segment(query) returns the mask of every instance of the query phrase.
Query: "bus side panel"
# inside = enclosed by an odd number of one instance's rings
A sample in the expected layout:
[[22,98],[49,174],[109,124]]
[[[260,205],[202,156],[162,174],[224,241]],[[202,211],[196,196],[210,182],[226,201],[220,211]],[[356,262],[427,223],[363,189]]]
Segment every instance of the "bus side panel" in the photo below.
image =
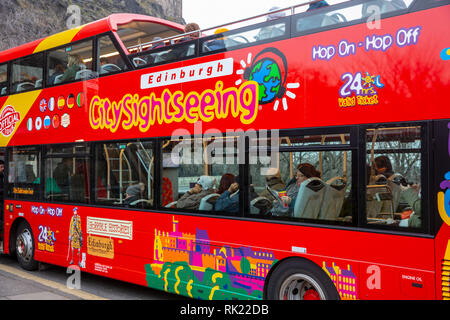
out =
[[[32,227],[36,244],[36,259],[61,266],[78,265],[81,270],[200,299],[262,299],[265,281],[271,267],[290,257],[302,257],[312,261],[331,278],[343,299],[358,299],[435,298],[433,240],[413,237],[383,234],[361,232],[263,222],[181,215],[100,208],[25,202],[21,202],[21,208],[7,215],[8,223],[20,215],[27,219]],[[76,244],[75,239],[74,210],[80,218],[79,227],[83,233]],[[73,237],[69,248],[69,236]]]

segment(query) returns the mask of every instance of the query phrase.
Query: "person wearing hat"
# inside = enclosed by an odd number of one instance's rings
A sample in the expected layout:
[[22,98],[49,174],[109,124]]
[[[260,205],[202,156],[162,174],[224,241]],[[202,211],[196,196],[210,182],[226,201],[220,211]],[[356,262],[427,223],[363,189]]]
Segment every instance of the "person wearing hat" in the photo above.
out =
[[322,1],[320,1],[310,4],[308,9],[306,10],[309,11],[323,7],[326,7],[330,5],[324,0]]
[[126,197],[124,201],[125,206],[126,205],[130,205],[133,202],[142,198],[142,196],[141,196],[144,189],[144,185],[143,183],[139,183],[139,184],[129,186],[126,190]]
[[194,186],[181,197],[177,202],[176,207],[179,209],[198,210],[200,206],[201,199],[209,194],[214,193],[214,189],[216,181],[215,178],[208,176],[201,176],[197,181]]

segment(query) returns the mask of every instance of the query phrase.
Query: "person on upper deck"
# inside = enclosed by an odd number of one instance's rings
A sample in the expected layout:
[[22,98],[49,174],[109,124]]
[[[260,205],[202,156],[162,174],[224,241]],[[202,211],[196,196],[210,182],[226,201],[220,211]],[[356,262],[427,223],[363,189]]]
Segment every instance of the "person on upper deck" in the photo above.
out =
[[309,8],[306,10],[309,11],[323,7],[329,6],[329,4],[324,0],[322,1],[321,1],[310,4]]
[[61,82],[66,82],[75,80],[75,79],[77,72],[81,70],[86,68],[86,66],[84,65],[80,56],[75,54],[76,55],[70,55],[68,59],[67,68],[62,78],[61,77]]
[[200,32],[194,32],[192,31],[200,30],[200,28],[198,24],[196,23],[188,23],[184,28],[184,33],[186,33],[193,32],[187,35],[178,41],[179,42],[183,42],[193,40],[200,38]]

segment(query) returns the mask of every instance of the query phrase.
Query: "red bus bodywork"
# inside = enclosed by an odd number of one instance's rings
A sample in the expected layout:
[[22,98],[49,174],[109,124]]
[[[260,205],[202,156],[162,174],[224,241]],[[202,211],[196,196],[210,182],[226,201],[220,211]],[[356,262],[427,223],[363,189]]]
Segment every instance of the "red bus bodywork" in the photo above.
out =
[[[0,105],[13,107],[21,116],[12,119],[14,132],[0,137],[3,146],[50,144],[172,136],[173,131],[181,127],[193,134],[215,129],[224,132],[228,129],[281,129],[353,125],[383,122],[417,121],[449,118],[445,95],[450,88],[450,62],[440,55],[449,45],[441,31],[449,29],[450,5],[383,19],[381,29],[369,30],[364,23],[279,41],[89,80],[0,98]],[[327,227],[310,224],[294,224],[155,210],[151,212],[98,207],[93,205],[74,205],[13,200],[5,199],[5,253],[10,252],[10,236],[20,219],[24,219],[32,226],[36,247],[35,260],[63,266],[69,265],[68,252],[69,227],[75,206],[80,217],[84,237],[81,252],[85,271],[202,299],[262,298],[272,267],[288,259],[299,257],[313,261],[331,277],[342,299],[442,299],[446,274],[441,268],[444,259],[450,259],[447,249],[450,237],[449,224],[443,223],[436,235],[411,234],[342,227]],[[287,93],[266,104],[257,103],[257,83],[243,77],[246,68],[265,55],[276,61],[286,79],[283,83]],[[346,73],[355,76],[358,72],[379,79],[384,86],[377,89],[376,100],[359,99],[345,100]],[[63,104],[52,113],[61,116],[68,115],[66,125],[37,131],[27,129],[27,120],[45,116],[39,107],[41,101],[60,98]],[[108,19],[82,27],[71,41],[115,29],[117,25],[135,17],[121,16],[115,24]],[[38,41],[0,54],[0,62],[35,51],[39,45]],[[52,244],[39,244],[40,227],[46,227],[53,232],[55,240]],[[236,107],[219,104],[225,92],[232,92],[231,98]],[[244,273],[239,262],[244,256],[250,261],[251,273]],[[67,102],[70,95],[83,101],[69,106]],[[203,274],[190,283],[186,263],[193,275]],[[218,272],[229,273],[229,279],[214,275]],[[200,132],[194,132],[194,123],[201,124]],[[356,49],[345,49],[353,43]],[[223,285],[229,280],[232,288]],[[224,290],[215,291],[215,284]],[[431,217],[439,212],[430,212]]]

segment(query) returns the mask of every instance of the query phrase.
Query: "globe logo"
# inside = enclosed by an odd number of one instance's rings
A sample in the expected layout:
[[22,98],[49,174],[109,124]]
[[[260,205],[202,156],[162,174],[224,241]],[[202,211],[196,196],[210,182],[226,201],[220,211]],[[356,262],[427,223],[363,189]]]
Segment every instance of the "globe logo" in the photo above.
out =
[[[288,62],[285,56],[279,49],[272,47],[268,47],[256,54],[252,60],[253,54],[249,53],[246,60],[242,59],[240,62],[242,69],[238,69],[236,72],[237,75],[242,75],[244,80],[255,81],[258,85],[260,110],[264,104],[273,103],[273,110],[277,111],[281,101],[284,110],[288,110],[288,105],[286,97],[295,100],[297,95],[289,89],[297,89],[301,86],[299,82],[288,82]],[[235,83],[238,87],[242,82],[242,79],[238,79]]]
[[264,104],[272,102],[278,95],[280,91],[282,78],[281,74],[281,70],[277,63],[271,58],[264,58],[255,63],[254,67],[251,71],[249,76],[249,80],[256,81],[259,85],[259,100],[260,104]]

